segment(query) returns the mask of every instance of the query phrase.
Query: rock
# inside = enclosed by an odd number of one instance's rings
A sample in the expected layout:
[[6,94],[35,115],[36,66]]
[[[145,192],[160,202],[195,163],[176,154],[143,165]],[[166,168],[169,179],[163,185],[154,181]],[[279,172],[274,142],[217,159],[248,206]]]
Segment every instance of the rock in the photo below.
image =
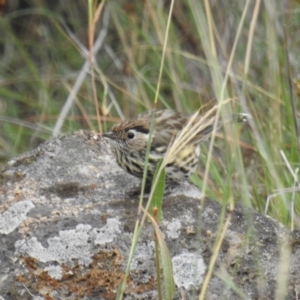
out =
[[[50,140],[36,149],[9,162],[1,172],[0,193],[0,299],[114,299],[126,267],[135,224],[138,214],[138,197],[131,197],[129,191],[138,184],[139,180],[125,173],[117,165],[106,140],[97,136],[80,132],[70,136],[66,136]],[[202,206],[199,200],[201,194],[197,188],[186,183],[179,186],[165,197],[163,209],[164,218],[159,227],[164,235],[171,257],[176,288],[174,299],[197,299],[204,279],[208,271],[213,249],[221,220],[231,219],[216,261],[205,299],[276,299],[295,299],[300,287],[300,268],[299,233],[291,233],[274,220],[238,205],[232,213],[208,198]],[[124,299],[158,299],[156,283],[155,260],[155,247],[152,224],[146,221],[135,252],[125,292]]]

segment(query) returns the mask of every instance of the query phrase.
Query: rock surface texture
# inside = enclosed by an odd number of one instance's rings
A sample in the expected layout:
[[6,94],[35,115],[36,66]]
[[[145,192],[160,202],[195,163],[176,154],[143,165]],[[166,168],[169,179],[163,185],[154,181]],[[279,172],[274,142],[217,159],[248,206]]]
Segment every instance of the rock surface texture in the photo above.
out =
[[[70,136],[66,136],[50,140],[34,150],[9,162],[1,171],[0,194],[0,299],[10,300],[23,299],[115,299],[117,289],[125,270],[137,214],[138,197],[132,197],[128,192],[140,181],[127,174],[117,166],[107,141],[80,132]],[[248,209],[237,207],[232,213],[231,223],[223,241],[205,299],[298,299],[300,290],[300,240],[297,232],[291,233],[275,221]],[[172,259],[174,279],[176,290],[174,299],[197,299],[210,262],[214,243],[217,235],[222,213],[229,214],[217,203],[207,199],[202,207],[199,201],[200,192],[191,185],[184,184],[164,198],[164,219],[160,224]],[[152,225],[147,222],[140,237],[133,260],[124,299],[158,299],[156,290],[155,249]]]

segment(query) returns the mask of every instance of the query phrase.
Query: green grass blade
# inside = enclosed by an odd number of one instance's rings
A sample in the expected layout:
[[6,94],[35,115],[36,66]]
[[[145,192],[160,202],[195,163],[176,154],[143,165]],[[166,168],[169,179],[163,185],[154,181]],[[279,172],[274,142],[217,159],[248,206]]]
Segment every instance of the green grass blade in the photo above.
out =
[[[159,213],[155,216],[157,216],[157,221],[161,221],[163,217],[162,212],[162,207],[163,199],[165,188],[165,168],[164,168],[160,171],[162,164],[162,158],[157,165],[156,169],[152,183],[152,189],[154,189],[151,200],[150,198],[149,212],[152,216],[153,214],[154,208]],[[157,184],[155,184],[156,180],[157,176],[158,177],[157,182]]]
[[[161,231],[158,225],[158,224],[153,217],[148,214],[148,217],[152,224],[155,231],[155,238],[156,236],[155,242],[158,247],[155,247],[159,249],[159,253],[156,253],[157,257],[159,254],[160,258],[160,264],[162,271],[164,285],[165,291],[165,299],[168,300],[172,300],[174,296],[175,287],[173,277],[173,272],[172,263],[169,251],[162,232]],[[157,272],[157,277],[161,276],[160,272]]]

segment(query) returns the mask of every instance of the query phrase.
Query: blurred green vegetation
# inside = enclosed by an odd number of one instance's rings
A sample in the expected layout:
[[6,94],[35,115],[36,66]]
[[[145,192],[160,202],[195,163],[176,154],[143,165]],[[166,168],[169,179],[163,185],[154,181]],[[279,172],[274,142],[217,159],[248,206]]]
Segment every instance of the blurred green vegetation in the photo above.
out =
[[[300,166],[298,139],[295,127],[295,120],[299,124],[300,103],[299,99],[300,41],[299,37],[300,7],[298,1],[242,1],[238,0],[208,1],[185,0],[175,1],[167,43],[157,107],[167,107],[178,111],[191,113],[201,107],[205,111],[217,103],[230,99],[221,111],[222,115],[241,111],[251,113],[253,119],[249,125],[225,129],[225,138],[217,137],[209,169],[206,195],[223,203],[232,197],[237,201],[263,212],[268,196],[279,190],[279,194],[270,201],[268,213],[288,226],[299,226],[300,204],[296,201],[294,222],[291,221],[290,208],[293,193],[284,193],[284,189],[291,188],[295,185],[295,179],[287,167],[280,154],[280,149],[284,152],[293,170]],[[0,159],[2,164],[19,154],[35,147],[55,134],[68,133],[82,128],[87,130],[106,131],[116,120],[132,117],[145,110],[153,108],[162,57],[170,5],[170,1],[107,1],[101,11],[101,3],[97,1],[12,1],[8,2],[0,21]],[[89,46],[100,38],[104,37],[99,51],[94,51],[95,61],[86,72],[82,71],[84,65],[89,59]],[[205,167],[208,156],[207,145],[203,145],[202,166],[195,181],[202,187]],[[69,96],[70,106],[59,128],[57,121]],[[78,91],[73,90],[77,81]],[[296,110],[291,109],[293,100]],[[292,90],[288,85],[292,80]],[[294,198],[299,200],[299,192]]]

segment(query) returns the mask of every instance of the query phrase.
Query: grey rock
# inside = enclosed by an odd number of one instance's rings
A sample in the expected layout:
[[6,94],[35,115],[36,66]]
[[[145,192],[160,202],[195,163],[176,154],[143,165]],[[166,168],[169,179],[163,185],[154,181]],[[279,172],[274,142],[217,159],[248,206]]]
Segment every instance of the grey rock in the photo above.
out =
[[[126,267],[136,219],[138,218],[138,196],[132,196],[130,191],[139,184],[139,180],[125,173],[117,165],[107,141],[97,136],[81,132],[50,140],[34,150],[10,161],[1,172],[0,193],[0,299],[10,300],[23,299],[114,299]],[[206,299],[275,299],[275,295],[283,295],[283,299],[294,299],[300,286],[299,246],[300,240],[298,231],[291,233],[275,221],[252,210],[237,206],[233,212],[227,211],[217,203],[208,199],[202,205],[199,200],[201,193],[192,185],[183,182],[166,195],[163,208],[164,218],[159,227],[164,235],[171,257],[176,288],[174,299],[197,299],[204,279],[208,271],[214,244],[223,214],[232,218],[217,258],[213,274],[209,284]],[[146,223],[138,242],[132,262],[124,299],[157,299],[155,263],[155,247],[152,224]],[[286,280],[285,289],[279,291],[280,280]]]

